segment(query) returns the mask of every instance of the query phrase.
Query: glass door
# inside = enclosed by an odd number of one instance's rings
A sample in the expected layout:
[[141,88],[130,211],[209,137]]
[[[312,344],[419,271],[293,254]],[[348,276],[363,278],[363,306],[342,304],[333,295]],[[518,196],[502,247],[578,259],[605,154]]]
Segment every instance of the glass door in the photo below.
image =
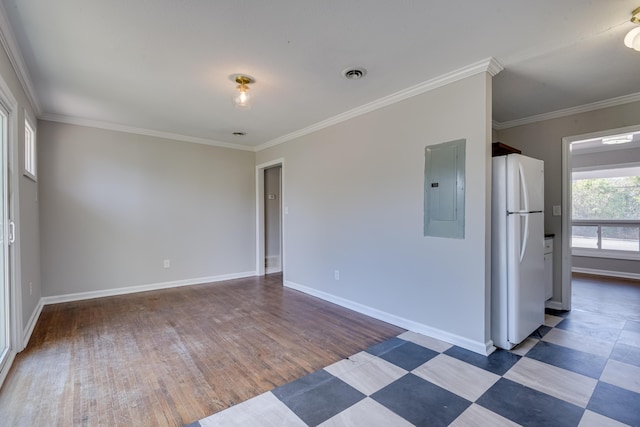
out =
[[8,251],[9,240],[8,236],[13,232],[9,228],[7,194],[8,196],[7,177],[7,137],[8,113],[4,107],[0,104],[0,369],[3,368],[6,362],[10,347],[9,321],[10,317],[9,292]]

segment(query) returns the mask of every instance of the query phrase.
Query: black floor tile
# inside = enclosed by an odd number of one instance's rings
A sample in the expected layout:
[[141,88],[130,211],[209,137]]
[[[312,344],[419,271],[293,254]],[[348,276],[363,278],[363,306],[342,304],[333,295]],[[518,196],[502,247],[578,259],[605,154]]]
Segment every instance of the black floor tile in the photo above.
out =
[[614,347],[612,352],[609,359],[611,359],[633,365],[640,367],[640,348],[638,347],[628,345],[621,343],[617,343]]
[[291,409],[294,413],[310,426],[315,426],[325,421],[363,399],[365,395],[341,380],[325,371],[320,370],[273,390],[272,393]]
[[404,344],[408,343],[408,341],[395,337],[376,345],[369,347],[365,351],[373,355],[378,356],[389,351],[394,349]]
[[407,374],[374,394],[370,397],[417,426],[447,426],[464,411],[472,403],[440,387],[411,374]]
[[579,407],[541,392],[534,390],[507,379],[502,378],[478,399],[476,403],[519,424],[526,426],[578,426],[584,410]]
[[576,350],[543,341],[539,341],[525,356],[530,358],[596,379],[599,378],[607,362],[607,358]]
[[505,350],[499,349],[488,356],[484,356],[474,352],[455,346],[453,346],[443,353],[475,366],[499,375],[505,374],[521,357]]
[[583,335],[586,339],[590,338],[594,338],[602,340],[613,341],[617,340],[624,325],[625,321],[623,320],[586,312],[574,311],[556,326],[557,328],[577,333]]
[[530,334],[529,337],[533,338],[542,339],[548,332],[552,330],[552,328],[545,325],[541,325],[543,326],[538,327],[535,331]]
[[411,342],[407,342],[403,344],[383,353],[382,353],[377,356],[408,371],[410,371],[420,366],[433,358],[439,354],[438,352],[426,348]]
[[629,425],[636,426],[640,426],[640,394],[602,382],[599,382],[596,387],[587,407],[590,410]]

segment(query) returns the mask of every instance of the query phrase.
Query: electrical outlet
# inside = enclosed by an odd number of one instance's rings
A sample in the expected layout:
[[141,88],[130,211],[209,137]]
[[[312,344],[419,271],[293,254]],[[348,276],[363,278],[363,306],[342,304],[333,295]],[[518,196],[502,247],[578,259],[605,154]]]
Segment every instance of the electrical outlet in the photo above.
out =
[[340,280],[340,274],[339,270],[334,270],[334,278],[336,281]]
[[163,263],[163,265],[165,269],[170,268],[170,261],[169,259],[165,259]]

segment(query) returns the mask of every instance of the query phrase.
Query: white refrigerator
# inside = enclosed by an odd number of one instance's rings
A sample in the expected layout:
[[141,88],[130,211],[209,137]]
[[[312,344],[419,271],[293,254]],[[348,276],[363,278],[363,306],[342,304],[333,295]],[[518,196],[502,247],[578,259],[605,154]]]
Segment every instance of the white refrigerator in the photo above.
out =
[[491,325],[492,339],[495,346],[509,350],[524,340],[544,322],[544,217],[543,213],[544,175],[544,161],[517,154],[493,157],[492,196],[492,272]]

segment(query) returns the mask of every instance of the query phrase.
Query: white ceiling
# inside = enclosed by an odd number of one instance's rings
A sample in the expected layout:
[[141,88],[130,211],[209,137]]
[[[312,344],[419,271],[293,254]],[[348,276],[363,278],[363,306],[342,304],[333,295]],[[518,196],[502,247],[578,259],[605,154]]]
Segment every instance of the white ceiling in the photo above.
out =
[[[3,0],[6,15],[14,37],[27,70],[27,86],[31,86],[40,118],[173,134],[193,139],[253,146],[277,140],[353,109],[493,56],[505,69],[494,78],[493,120],[504,125],[529,117],[625,96],[640,100],[640,53],[624,47],[623,36],[635,25],[629,22],[630,12],[640,4],[640,0],[449,0],[445,1],[423,0],[269,0]],[[235,85],[229,77],[240,72],[254,76],[254,107],[249,111],[236,110],[232,104]],[[348,81],[340,73],[348,66],[364,66],[369,72],[363,80]],[[243,137],[232,136],[234,130],[248,133]]]

